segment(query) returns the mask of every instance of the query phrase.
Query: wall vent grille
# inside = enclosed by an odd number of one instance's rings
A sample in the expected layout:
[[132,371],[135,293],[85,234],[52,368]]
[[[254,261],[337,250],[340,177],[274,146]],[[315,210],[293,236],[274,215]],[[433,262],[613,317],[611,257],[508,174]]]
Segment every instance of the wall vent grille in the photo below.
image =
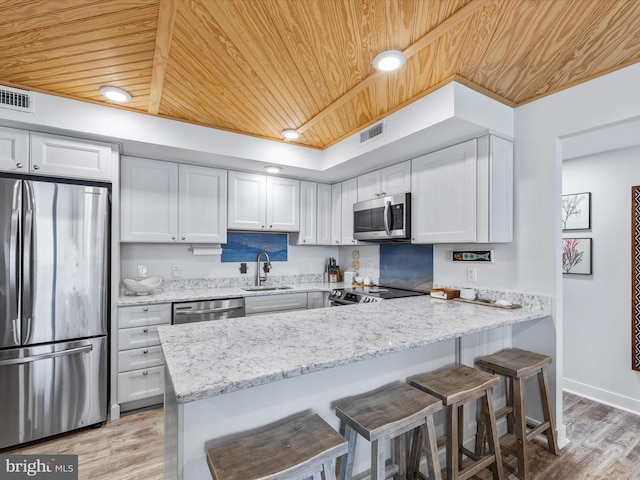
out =
[[385,128],[384,122],[380,122],[365,130],[360,133],[360,138],[359,145],[367,143],[384,134]]
[[15,110],[29,113],[33,113],[33,98],[31,92],[16,89],[4,86],[0,86],[0,108]]

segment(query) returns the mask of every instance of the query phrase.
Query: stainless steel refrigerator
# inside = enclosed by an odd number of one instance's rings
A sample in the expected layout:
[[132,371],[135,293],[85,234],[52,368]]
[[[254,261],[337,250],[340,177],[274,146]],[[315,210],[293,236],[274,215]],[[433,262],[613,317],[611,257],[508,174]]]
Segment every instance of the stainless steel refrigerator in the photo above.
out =
[[109,278],[108,274],[110,201],[108,189],[102,186],[55,182],[25,177],[0,177],[0,357],[0,449],[103,422],[107,413]]

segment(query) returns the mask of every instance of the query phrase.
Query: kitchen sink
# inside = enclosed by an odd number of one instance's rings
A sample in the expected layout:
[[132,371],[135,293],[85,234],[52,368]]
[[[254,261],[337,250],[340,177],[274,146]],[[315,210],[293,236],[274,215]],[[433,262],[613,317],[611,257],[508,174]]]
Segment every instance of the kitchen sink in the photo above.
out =
[[242,288],[243,290],[248,291],[266,291],[281,290],[285,290],[292,289],[292,287],[288,286],[255,286],[253,287],[246,287]]

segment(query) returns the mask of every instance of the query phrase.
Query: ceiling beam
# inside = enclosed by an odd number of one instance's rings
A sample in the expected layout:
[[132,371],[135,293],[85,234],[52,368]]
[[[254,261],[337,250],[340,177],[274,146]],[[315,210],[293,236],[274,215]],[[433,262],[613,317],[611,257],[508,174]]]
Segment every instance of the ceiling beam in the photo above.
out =
[[[421,50],[425,48],[447,32],[466,20],[494,0],[474,0],[459,10],[428,32],[402,52],[407,59],[415,55]],[[346,92],[313,117],[296,129],[302,133],[320,122],[332,114],[338,108],[349,102],[363,91],[370,87],[373,83],[383,75],[389,75],[385,72],[375,71],[355,86]]]
[[158,115],[159,111],[163,88],[172,35],[174,26],[177,6],[177,0],[160,0],[159,4],[158,23],[156,37],[149,102],[148,112],[154,115]]

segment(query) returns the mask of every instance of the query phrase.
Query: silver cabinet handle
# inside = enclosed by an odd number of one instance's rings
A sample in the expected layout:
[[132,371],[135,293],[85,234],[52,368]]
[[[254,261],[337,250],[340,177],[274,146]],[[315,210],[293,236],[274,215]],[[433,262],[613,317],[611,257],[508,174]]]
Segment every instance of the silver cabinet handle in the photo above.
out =
[[144,353],[145,355],[149,353],[149,351],[150,350],[146,349],[143,351],[143,355]]
[[144,333],[148,333],[149,329],[148,328],[144,328],[143,331]]
[[144,376],[148,375],[148,371],[144,370],[146,371],[143,371],[143,374]]
[[186,240],[186,237],[182,236],[181,239],[181,240],[185,241],[183,240]]
[[174,236],[171,237],[172,240],[176,240],[176,237]]
[[29,363],[41,360],[48,359],[75,354],[90,352],[93,348],[93,344],[84,346],[56,352],[51,352],[38,355],[17,358],[13,358],[1,361],[0,362],[0,366],[12,365]]
[[40,169],[39,165],[33,165],[33,169],[35,170],[39,170]]
[[384,196],[386,195],[386,192],[380,192],[382,193],[379,195]]
[[23,167],[23,163],[19,162],[17,163],[16,164],[16,168],[21,168]]
[[145,312],[147,312],[149,310],[148,307],[144,307],[143,310]]

